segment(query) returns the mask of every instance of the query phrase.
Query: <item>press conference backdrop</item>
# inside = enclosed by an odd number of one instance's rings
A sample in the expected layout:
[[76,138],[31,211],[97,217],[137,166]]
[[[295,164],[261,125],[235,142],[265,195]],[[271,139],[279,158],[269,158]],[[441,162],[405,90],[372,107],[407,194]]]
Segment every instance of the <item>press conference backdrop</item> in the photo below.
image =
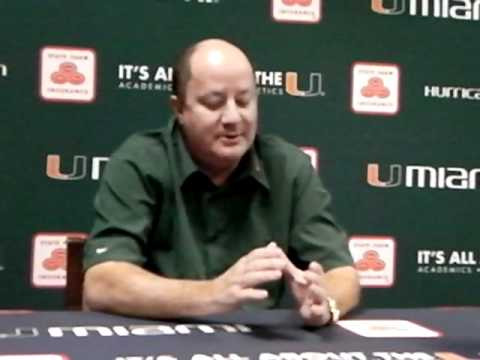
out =
[[253,57],[260,100],[260,126],[263,133],[276,133],[306,150],[333,196],[333,212],[349,234],[349,243],[364,289],[364,306],[476,305],[480,297],[479,196],[480,73],[478,69],[480,22],[480,0],[169,0],[117,1],[1,0],[0,5],[0,153],[2,170],[0,180],[0,308],[61,308],[65,275],[65,239],[70,234],[82,235],[89,231],[93,218],[92,201],[101,174],[111,152],[132,132],[165,125],[170,114],[168,106],[173,58],[180,49],[202,38],[219,37],[235,42]]

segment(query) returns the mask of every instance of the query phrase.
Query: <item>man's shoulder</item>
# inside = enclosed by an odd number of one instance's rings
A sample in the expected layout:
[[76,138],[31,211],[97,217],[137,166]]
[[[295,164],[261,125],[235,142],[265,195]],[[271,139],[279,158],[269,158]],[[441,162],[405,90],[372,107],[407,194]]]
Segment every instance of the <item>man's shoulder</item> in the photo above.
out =
[[166,129],[162,128],[152,129],[140,131],[132,134],[126,138],[117,149],[113,153],[111,157],[126,160],[136,160],[141,159],[146,160],[152,157],[154,158],[159,157],[166,156]]
[[298,146],[288,142],[280,137],[275,135],[258,135],[257,137],[256,148],[262,161],[265,163],[280,164],[284,164],[290,166],[299,165],[309,158]]

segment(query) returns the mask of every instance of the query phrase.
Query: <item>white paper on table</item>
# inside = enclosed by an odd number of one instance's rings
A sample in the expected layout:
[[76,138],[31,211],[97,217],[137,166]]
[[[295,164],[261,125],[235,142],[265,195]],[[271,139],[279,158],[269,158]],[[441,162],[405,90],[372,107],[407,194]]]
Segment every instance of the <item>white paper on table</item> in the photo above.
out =
[[346,329],[356,334],[364,337],[379,338],[428,338],[441,337],[442,333],[432,330],[418,324],[405,320],[340,320],[337,324]]

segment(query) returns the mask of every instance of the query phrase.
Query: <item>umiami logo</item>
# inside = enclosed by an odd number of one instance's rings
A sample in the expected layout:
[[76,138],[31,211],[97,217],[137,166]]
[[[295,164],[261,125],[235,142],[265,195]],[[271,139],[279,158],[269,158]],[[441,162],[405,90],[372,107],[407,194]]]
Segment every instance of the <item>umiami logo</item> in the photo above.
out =
[[380,180],[380,172],[379,168],[381,167],[376,163],[372,163],[367,165],[367,182],[371,185],[377,187],[382,187],[387,188],[400,186],[402,183],[402,169],[401,165],[389,165],[389,174],[386,181]]
[[[70,167],[71,171],[66,173],[62,172],[62,160],[60,155],[56,154],[47,154],[46,169],[46,174],[50,179],[69,181],[86,179],[85,178],[89,175],[92,180],[97,180],[100,178],[103,167],[108,161],[109,157],[92,157],[89,163],[88,156],[78,155],[73,156],[73,161]],[[90,168],[88,165],[90,162]],[[90,174],[88,174],[89,170]]]
[[411,16],[416,16],[440,18],[450,18],[458,20],[475,21],[480,19],[480,0],[462,0],[460,1],[448,0],[371,0],[371,9],[378,14],[387,15],[399,15],[407,13]]
[[298,73],[294,72],[286,72],[286,84],[285,88],[287,93],[293,96],[307,97],[311,97],[316,96],[325,95],[322,89],[322,75],[319,73],[310,73],[309,78],[309,85],[308,90],[299,90],[298,81]]
[[389,15],[399,15],[404,13],[405,11],[405,1],[403,0],[391,0],[392,6],[387,8],[384,4],[385,0],[372,0],[372,5],[371,3],[372,10],[380,14]]
[[475,190],[478,186],[478,180],[480,172],[480,168],[468,169],[457,167],[441,167],[435,168],[431,166],[411,165],[390,164],[381,177],[380,163],[369,163],[367,166],[367,183],[373,187],[388,188],[403,186],[410,188],[423,188],[440,189],[463,190]]
[[[308,81],[306,85],[300,86],[301,81],[298,72],[289,71],[285,72],[277,71],[255,71],[256,82],[257,86],[257,92],[261,95],[283,95],[287,94],[292,96],[303,97],[325,96],[325,92],[323,88],[323,81],[322,74],[318,72],[309,73],[307,77]],[[306,76],[302,76],[304,82]]]

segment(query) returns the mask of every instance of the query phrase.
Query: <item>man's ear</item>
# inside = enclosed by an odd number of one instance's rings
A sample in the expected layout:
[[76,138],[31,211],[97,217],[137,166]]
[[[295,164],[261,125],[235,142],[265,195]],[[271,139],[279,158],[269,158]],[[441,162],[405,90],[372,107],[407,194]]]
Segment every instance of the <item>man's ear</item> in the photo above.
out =
[[179,118],[182,114],[183,108],[181,100],[179,99],[177,95],[171,95],[170,98],[170,105],[176,117]]

